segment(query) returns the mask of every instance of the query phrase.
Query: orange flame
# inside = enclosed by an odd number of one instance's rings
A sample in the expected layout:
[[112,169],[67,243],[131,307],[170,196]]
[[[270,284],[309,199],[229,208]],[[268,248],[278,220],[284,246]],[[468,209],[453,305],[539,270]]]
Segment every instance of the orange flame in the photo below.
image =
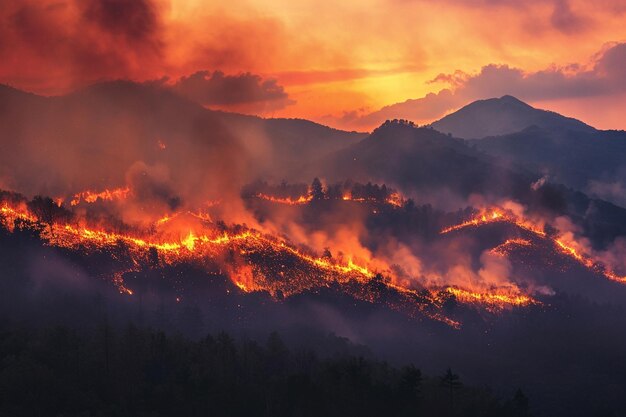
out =
[[[512,213],[500,208],[491,208],[483,211],[475,217],[459,224],[447,227],[440,231],[440,234],[444,234],[470,227],[474,227],[495,222],[504,222],[513,224],[522,229],[532,233],[541,238],[549,239],[559,252],[575,260],[582,265],[587,268],[604,275],[607,279],[621,283],[626,284],[626,276],[622,276],[613,271],[608,267],[599,262],[594,260],[590,255],[584,253],[576,247],[582,247],[572,238],[568,238],[564,235],[557,237],[550,237],[544,231],[531,221],[517,216]],[[531,242],[520,240],[510,240],[494,249],[494,251],[503,250],[503,245],[508,244],[514,244],[529,245]]]
[[[170,264],[191,261],[201,264],[206,260],[214,259],[226,250],[236,252],[245,257],[249,253],[260,253],[275,258],[279,254],[289,254],[307,267],[314,275],[299,276],[297,271],[287,276],[284,269],[277,273],[282,279],[271,279],[248,265],[240,266],[230,274],[233,283],[243,291],[266,291],[273,295],[279,291],[287,296],[320,286],[329,286],[334,283],[345,284],[352,282],[367,286],[376,279],[377,273],[366,266],[357,264],[350,257],[344,264],[327,258],[310,255],[290,245],[286,242],[249,229],[236,233],[225,232],[211,233],[200,233],[190,230],[178,239],[165,239],[154,234],[143,236],[118,233],[65,223],[55,223],[41,232],[41,236],[49,245],[78,250],[89,251],[90,247],[102,249],[112,248],[121,243],[125,244],[133,257],[133,262],[139,268],[139,259],[144,259],[149,248],[156,250],[163,262]],[[521,306],[529,304],[532,298],[512,292],[484,293],[457,288],[447,292],[456,296],[460,302],[482,305],[493,311],[510,306]],[[414,305],[421,313],[455,327],[459,324],[436,311],[430,311],[420,304],[415,305],[415,300],[428,296],[433,305],[440,305],[441,301],[435,288],[422,293],[385,279],[383,285],[401,295],[409,305]],[[17,219],[34,223],[39,220],[24,207],[11,207],[6,204],[0,208],[0,221],[7,229]],[[123,275],[126,271],[114,273],[113,281],[120,291],[129,295],[133,292],[124,285]],[[354,292],[358,298],[372,302],[376,297],[368,292]]]
[[75,194],[70,202],[70,206],[76,206],[83,201],[86,203],[93,203],[99,200],[108,201],[119,200],[127,198],[131,191],[129,187],[123,188],[118,188],[110,190],[106,189],[100,192],[88,191],[90,190],[85,191]]
[[309,194],[297,197],[296,199],[290,197],[282,198],[276,197],[262,193],[256,195],[257,198],[272,202],[273,203],[292,205],[298,205],[305,204],[313,200],[313,196]]

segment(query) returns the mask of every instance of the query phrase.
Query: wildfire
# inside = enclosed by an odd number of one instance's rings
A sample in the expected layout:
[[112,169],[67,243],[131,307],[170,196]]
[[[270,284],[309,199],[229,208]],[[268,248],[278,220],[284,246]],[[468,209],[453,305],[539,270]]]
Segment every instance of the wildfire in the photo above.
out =
[[175,213],[177,214],[170,215],[166,215],[162,217],[155,222],[156,225],[160,225],[164,224],[168,222],[179,215],[179,213]]
[[506,292],[500,289],[495,289],[491,292],[476,292],[470,291],[456,287],[447,287],[446,290],[448,293],[453,294],[458,301],[469,303],[477,302],[485,305],[489,308],[497,311],[502,309],[505,305],[520,306],[527,306],[533,304],[538,304],[538,302],[530,297],[521,293],[516,289],[512,289]]
[[483,213],[476,217],[456,225],[451,226],[444,229],[439,234],[444,234],[466,228],[495,222],[504,221],[505,217],[503,212],[497,209],[492,209]]
[[405,201],[405,200],[402,196],[402,195],[397,192],[395,192],[390,194],[386,201],[389,204],[398,207],[402,207]]
[[285,198],[276,197],[263,193],[259,193],[255,197],[274,203],[292,205],[299,205],[308,203],[313,200],[313,196],[310,194],[303,195],[296,198],[287,197]]
[[[538,237],[548,239],[555,247],[559,252],[573,259],[585,267],[601,274],[610,280],[626,284],[626,276],[622,276],[613,271],[606,266],[599,262],[594,260],[591,256],[584,253],[579,249],[580,245],[571,238],[564,236],[552,237],[547,235],[544,231],[531,221],[517,216],[512,213],[500,208],[491,208],[481,212],[480,214],[473,218],[456,225],[450,226],[440,231],[440,234],[444,234],[470,227],[474,227],[497,222],[504,222],[512,224],[537,236]],[[529,246],[533,244],[530,241],[522,239],[512,239],[505,242],[492,250],[501,253],[505,251],[506,247],[514,244],[518,245]]]
[[125,187],[123,188],[109,189],[99,192],[89,191],[85,191],[75,194],[70,202],[70,206],[76,206],[83,201],[86,203],[93,203],[99,200],[108,201],[119,200],[126,199],[131,192],[130,187]]
[[518,238],[513,239],[508,239],[504,242],[491,250],[491,252],[501,254],[506,254],[511,247],[518,246],[532,246],[532,242],[530,240]]
[[473,218],[470,219],[459,224],[450,226],[440,231],[440,234],[444,234],[470,227],[474,227],[492,223],[503,222],[511,223],[523,229],[543,237],[547,234],[538,226],[526,219],[520,218],[512,213],[501,208],[491,208],[483,211]]
[[[303,205],[312,201],[313,197],[311,193],[309,193],[295,197],[278,197],[263,193],[259,193],[254,196],[257,198],[273,203],[289,205]],[[346,192],[341,197],[341,201],[362,202],[380,203],[382,202],[397,207],[402,207],[405,201],[405,199],[397,192],[392,193],[383,201],[375,198],[355,197],[350,193]]]
[[[140,269],[141,264],[147,257],[150,250],[157,251],[160,262],[171,265],[184,262],[194,262],[200,265],[219,259],[226,253],[236,253],[242,260],[237,266],[228,266],[233,283],[243,291],[266,291],[274,296],[279,293],[289,296],[311,289],[339,285],[356,298],[370,302],[387,302],[391,308],[403,311],[414,311],[457,328],[459,323],[447,317],[436,309],[441,307],[442,301],[437,289],[419,291],[396,284],[390,279],[381,281],[376,271],[349,258],[344,262],[338,262],[326,257],[320,257],[304,252],[284,241],[250,229],[236,231],[208,229],[200,230],[190,230],[176,238],[166,235],[151,233],[137,235],[113,232],[65,222],[56,222],[41,230],[41,237],[48,245],[86,252],[97,250],[112,250],[122,244],[126,247],[131,258],[131,269],[126,268],[113,274],[113,281],[121,293],[132,295],[132,290],[126,287],[123,278],[124,273]],[[492,311],[500,310],[508,306],[524,306],[533,302],[530,297],[515,293],[489,292],[482,293],[454,287],[445,290],[461,302],[483,306]],[[24,206],[12,207],[6,204],[0,207],[0,221],[6,229],[12,230],[17,219],[33,224],[42,222]],[[399,300],[390,302],[380,293],[381,289],[395,293]],[[158,221],[167,222],[171,217],[166,216]]]

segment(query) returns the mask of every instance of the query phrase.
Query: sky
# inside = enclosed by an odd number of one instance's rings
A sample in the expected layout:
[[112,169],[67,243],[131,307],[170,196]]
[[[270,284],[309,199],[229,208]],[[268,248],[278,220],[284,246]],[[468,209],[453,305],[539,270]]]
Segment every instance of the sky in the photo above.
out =
[[172,89],[208,107],[272,117],[299,117],[350,130],[370,130],[388,118],[406,118],[421,124],[435,120],[474,100],[511,94],[534,105],[575,117],[600,128],[626,129],[623,110],[626,97],[626,0],[383,0],[314,1],[310,0],[232,0],[228,2],[193,0],[0,0],[0,83],[44,95],[62,94],[105,80],[125,79],[156,84]]

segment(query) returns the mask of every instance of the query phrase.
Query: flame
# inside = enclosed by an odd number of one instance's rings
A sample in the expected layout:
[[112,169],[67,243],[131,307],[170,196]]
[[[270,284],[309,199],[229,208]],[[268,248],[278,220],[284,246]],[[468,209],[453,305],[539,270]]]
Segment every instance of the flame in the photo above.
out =
[[456,287],[447,287],[446,290],[448,293],[453,294],[458,301],[469,303],[477,302],[487,306],[489,308],[497,311],[502,309],[505,305],[520,306],[527,306],[533,304],[538,304],[538,302],[530,297],[521,293],[515,287],[507,291],[495,288],[490,292],[478,292],[470,291]]
[[99,200],[107,201],[120,200],[126,199],[131,192],[130,187],[123,187],[125,188],[106,189],[100,192],[88,191],[90,190],[85,191],[75,194],[70,202],[70,206],[76,206],[83,201],[86,203],[93,203]]
[[451,226],[444,229],[440,231],[440,234],[444,234],[455,231],[463,229],[469,227],[477,226],[490,223],[502,221],[505,219],[504,214],[501,210],[497,209],[490,209],[471,219],[456,225]]
[[166,215],[162,217],[155,222],[156,225],[161,225],[166,223],[173,219],[175,217],[177,217],[178,213],[177,214],[171,215]]
[[[620,275],[582,251],[581,246],[574,238],[564,234],[556,237],[548,236],[537,224],[530,220],[516,215],[502,208],[488,208],[482,211],[475,217],[461,223],[447,227],[441,230],[439,234],[444,234],[470,227],[474,227],[497,222],[505,222],[514,225],[535,235],[540,238],[548,239],[554,246],[558,252],[571,258],[587,268],[604,276],[610,280],[621,283],[626,284],[626,276]],[[504,245],[515,244],[529,246],[532,242],[521,239],[514,239],[505,242],[492,250],[494,251],[504,251]]]
[[490,208],[480,212],[477,216],[459,224],[450,226],[441,230],[439,234],[444,234],[470,227],[475,227],[491,223],[504,222],[511,223],[523,229],[543,237],[547,235],[540,227],[529,220],[514,215],[513,213],[502,208]]
[[290,205],[299,205],[309,203],[314,197],[310,194],[303,195],[296,198],[287,197],[285,198],[276,197],[263,193],[259,193],[255,196],[260,199],[262,199],[274,203]]
[[532,246],[532,242],[530,240],[518,238],[508,239],[504,242],[491,250],[492,253],[502,254],[506,254],[512,246]]
[[405,201],[401,194],[397,192],[393,192],[387,197],[386,202],[387,203],[394,206],[398,207],[402,207]]
[[[273,203],[291,205],[303,205],[312,201],[313,197],[309,190],[309,193],[293,198],[294,197],[280,197],[274,196],[264,193],[259,193],[255,195],[255,197]],[[402,207],[406,200],[402,195],[396,192],[392,192],[383,202],[396,207]],[[375,198],[354,197],[351,192],[347,192],[342,195],[341,200],[346,201],[380,203],[381,201]]]
[[[57,222],[41,230],[41,237],[48,245],[87,252],[94,250],[109,250],[122,243],[128,248],[133,266],[114,273],[113,282],[122,293],[132,295],[132,290],[125,286],[123,275],[127,272],[140,270],[141,260],[147,258],[148,250],[156,250],[162,263],[169,264],[195,262],[200,265],[218,259],[226,253],[235,253],[243,259],[240,265],[232,266],[229,275],[234,284],[244,292],[265,291],[273,295],[280,293],[289,296],[308,290],[340,284],[356,298],[370,302],[381,300],[376,284],[395,293],[400,299],[389,303],[391,308],[403,311],[415,311],[454,327],[461,325],[440,312],[443,300],[439,294],[440,288],[423,289],[419,291],[399,284],[393,279],[379,280],[377,271],[356,262],[349,256],[345,262],[338,262],[326,257],[320,257],[304,252],[284,241],[252,229],[236,231],[214,230],[213,224],[209,229],[189,230],[177,239],[157,233],[133,234],[119,233],[66,222]],[[460,302],[484,306],[491,311],[500,310],[509,306],[524,306],[533,302],[531,298],[517,293],[511,289],[508,293],[488,291],[484,293],[455,287],[444,291],[456,297]],[[24,205],[14,207],[4,204],[0,209],[0,223],[11,231],[17,219],[32,223],[40,222]],[[263,257],[265,264],[256,264],[254,260],[259,255]],[[165,222],[171,217],[166,216],[158,220]]]

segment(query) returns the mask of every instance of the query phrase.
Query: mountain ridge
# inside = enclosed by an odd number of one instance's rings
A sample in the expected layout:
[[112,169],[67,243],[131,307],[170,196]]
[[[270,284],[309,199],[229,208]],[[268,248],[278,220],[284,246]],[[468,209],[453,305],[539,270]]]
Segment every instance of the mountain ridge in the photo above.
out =
[[511,95],[505,95],[499,98],[492,98],[474,101],[464,106],[460,109],[430,124],[434,128],[444,133],[449,133],[454,136],[466,139],[475,139],[490,136],[495,136],[517,132],[534,125],[539,127],[590,132],[597,130],[579,120],[561,115],[555,112],[535,108]]

